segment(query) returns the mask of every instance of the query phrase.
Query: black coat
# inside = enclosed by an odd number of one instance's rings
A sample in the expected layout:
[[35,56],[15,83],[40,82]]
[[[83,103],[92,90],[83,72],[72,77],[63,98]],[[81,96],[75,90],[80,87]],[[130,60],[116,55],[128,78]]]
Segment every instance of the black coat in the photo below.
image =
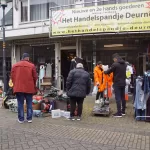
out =
[[126,86],[126,66],[128,65],[126,65],[124,60],[120,59],[119,61],[118,59],[118,62],[113,63],[111,67],[106,71],[103,73],[108,74],[109,74],[113,72],[114,77],[113,81],[115,86]]
[[76,68],[76,69],[71,70],[68,76],[66,84],[67,94],[70,97],[76,97],[85,98],[90,92],[91,85],[91,81],[89,73],[84,70],[85,69],[80,68]]

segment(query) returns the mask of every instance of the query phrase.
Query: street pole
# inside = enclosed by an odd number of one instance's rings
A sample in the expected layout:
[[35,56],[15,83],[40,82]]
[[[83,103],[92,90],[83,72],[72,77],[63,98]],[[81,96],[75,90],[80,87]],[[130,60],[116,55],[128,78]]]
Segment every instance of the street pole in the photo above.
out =
[[2,23],[3,33],[3,78],[4,88],[4,92],[3,96],[5,97],[5,95],[7,91],[6,87],[7,89],[7,83],[6,78],[7,80],[6,69],[6,57],[5,50],[6,46],[5,41],[5,7],[7,7],[7,5],[6,0],[1,0],[1,4],[3,11],[3,19]]

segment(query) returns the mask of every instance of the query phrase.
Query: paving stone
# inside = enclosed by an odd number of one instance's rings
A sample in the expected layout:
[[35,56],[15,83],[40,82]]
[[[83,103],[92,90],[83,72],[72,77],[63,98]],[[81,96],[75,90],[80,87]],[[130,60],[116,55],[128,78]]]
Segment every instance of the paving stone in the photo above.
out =
[[37,147],[37,150],[44,150],[44,148],[42,147]]
[[[22,124],[18,124],[16,120],[17,115],[6,110],[0,109],[0,119],[4,121],[0,123],[0,150],[2,148],[10,150],[39,150],[77,150],[136,150],[150,150],[150,136],[149,131],[150,129],[149,124],[134,122],[132,115],[133,115],[131,104],[127,104],[127,116],[120,119],[115,119],[111,117],[95,117],[90,115],[92,108],[94,104],[94,98],[92,101],[87,98],[84,104],[83,116],[82,121],[78,122],[67,121],[63,118],[56,119],[46,118],[33,118],[33,123],[31,124],[26,123]],[[112,101],[110,105],[113,110],[116,105]],[[6,118],[3,116],[7,116]]]
[[115,150],[128,150],[128,148],[120,147],[116,147]]

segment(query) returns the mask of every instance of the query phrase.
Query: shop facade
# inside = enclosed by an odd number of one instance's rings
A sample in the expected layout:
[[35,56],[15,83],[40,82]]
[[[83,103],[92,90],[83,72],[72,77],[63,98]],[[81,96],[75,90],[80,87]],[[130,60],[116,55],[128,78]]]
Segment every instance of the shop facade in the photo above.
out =
[[[148,15],[147,10],[149,6],[147,1],[123,0],[110,0],[106,1],[92,0],[54,0],[45,1],[29,0],[23,0],[17,1],[13,0],[13,16],[12,27],[6,27],[6,37],[9,54],[6,55],[11,59],[11,65],[12,65],[21,59],[22,53],[27,52],[30,54],[32,62],[37,66],[41,63],[48,63],[52,64],[52,78],[57,87],[61,88],[62,78],[66,77],[69,71],[71,59],[75,56],[81,57],[85,59],[88,65],[88,69],[92,79],[93,69],[97,61],[102,61],[104,65],[111,65],[112,61],[111,57],[113,53],[119,53],[122,57],[124,59],[135,65],[138,74],[142,74],[146,69],[146,65],[149,59],[149,39],[150,35],[149,30]],[[61,16],[60,10],[64,10],[65,13],[68,13],[68,7],[73,15],[68,15],[63,18],[62,23],[58,26],[59,21],[52,16],[51,13],[56,10]],[[136,19],[136,12],[140,9],[141,11],[141,15],[147,19],[147,23],[140,19]],[[109,14],[102,17],[99,12],[105,9],[105,14]],[[122,11],[122,14],[111,16],[109,12],[114,13],[116,10],[116,14]],[[132,9],[128,12],[135,10],[135,14],[126,14],[127,10]],[[93,19],[91,14],[97,9],[98,13],[95,14]],[[136,22],[139,22],[143,21],[142,26],[137,23],[138,27],[135,26]],[[114,23],[115,18],[118,21],[122,19],[124,21]],[[49,17],[54,20],[51,22],[49,21]],[[122,15],[127,17],[126,19],[123,19]],[[124,25],[128,25],[127,27],[121,28]],[[108,26],[108,22],[113,23]],[[101,25],[102,21],[106,24]],[[130,27],[129,23],[132,24]],[[1,37],[0,41],[2,41]]]
[[[104,65],[109,65],[109,66],[113,63],[112,58],[112,54],[117,53],[126,61],[134,65],[136,69],[137,75],[143,75],[143,72],[146,71],[146,66],[149,62],[149,37],[150,35],[149,30],[150,26],[149,13],[149,4],[147,1],[128,3],[117,3],[111,1],[110,5],[105,4],[103,5],[97,5],[100,3],[92,4],[93,7],[81,8],[64,9],[56,10],[57,6],[51,9],[51,14],[50,18],[52,21],[50,27],[50,39],[55,39],[60,44],[56,49],[58,49],[58,53],[55,52],[56,58],[62,58],[61,54],[63,52],[61,48],[65,40],[69,39],[68,44],[64,45],[69,49],[69,45],[76,46],[77,57],[81,57],[86,60],[88,64],[89,71],[92,79],[93,73],[93,69],[95,66],[97,61],[102,61]],[[59,64],[58,72],[60,72],[59,76],[63,74],[61,68],[60,60],[57,62],[56,60],[56,65]]]

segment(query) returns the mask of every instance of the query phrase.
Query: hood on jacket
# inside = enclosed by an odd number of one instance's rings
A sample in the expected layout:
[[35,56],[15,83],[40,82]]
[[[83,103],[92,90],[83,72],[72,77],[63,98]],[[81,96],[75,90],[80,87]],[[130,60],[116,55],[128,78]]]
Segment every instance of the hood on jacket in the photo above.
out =
[[117,62],[121,64],[125,64],[125,61],[121,58],[119,58]]

